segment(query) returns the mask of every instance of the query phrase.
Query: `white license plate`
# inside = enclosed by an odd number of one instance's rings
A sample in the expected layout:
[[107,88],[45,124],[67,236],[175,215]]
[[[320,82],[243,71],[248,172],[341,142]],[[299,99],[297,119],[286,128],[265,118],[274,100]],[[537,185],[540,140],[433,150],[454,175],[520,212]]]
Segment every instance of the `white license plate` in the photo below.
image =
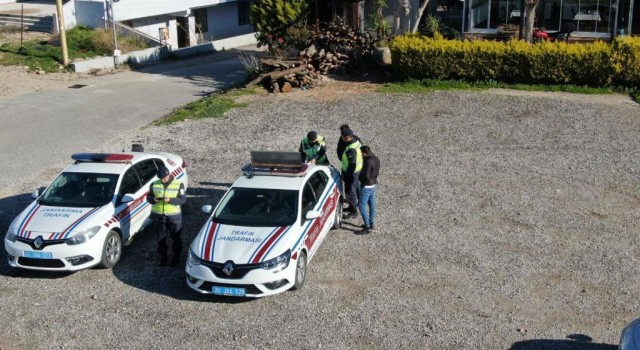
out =
[[52,259],[52,253],[50,252],[27,251],[24,251],[24,256],[29,258],[44,259]]
[[212,288],[212,293],[216,295],[231,296],[237,296],[244,297],[246,294],[245,288],[226,287],[214,286]]

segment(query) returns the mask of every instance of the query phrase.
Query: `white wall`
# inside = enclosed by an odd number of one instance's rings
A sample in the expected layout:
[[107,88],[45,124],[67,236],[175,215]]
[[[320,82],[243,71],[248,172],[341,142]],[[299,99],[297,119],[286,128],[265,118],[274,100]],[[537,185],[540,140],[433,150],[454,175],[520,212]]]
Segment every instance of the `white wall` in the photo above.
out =
[[204,33],[205,40],[210,41],[228,38],[253,32],[253,26],[250,24],[240,26],[238,23],[238,6],[236,0],[235,2],[221,4],[210,7],[207,12],[208,28],[208,32]]
[[[78,25],[84,25],[90,28],[99,28],[104,27],[105,7],[104,2],[100,2],[80,0],[74,0],[75,7],[69,6],[69,9],[73,9],[75,20]],[[67,10],[69,3],[64,5],[65,19],[65,27],[69,29],[67,13]]]
[[235,0],[150,0],[120,0],[114,4],[115,17],[117,21],[132,19],[137,18],[154,16],[158,15],[183,12],[189,9],[194,8],[211,6],[217,4],[237,1]]
[[174,48],[178,48],[177,35],[177,30],[175,16],[154,16],[156,17],[137,18],[139,19],[132,20],[133,28],[155,38],[159,39],[159,30],[164,27],[169,27],[169,38],[166,43],[170,45]]

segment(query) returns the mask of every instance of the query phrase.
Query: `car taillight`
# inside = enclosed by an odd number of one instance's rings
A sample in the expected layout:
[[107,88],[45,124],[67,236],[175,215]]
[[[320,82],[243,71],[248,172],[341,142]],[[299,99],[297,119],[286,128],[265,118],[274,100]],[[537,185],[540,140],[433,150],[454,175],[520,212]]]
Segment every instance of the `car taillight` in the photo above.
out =
[[185,160],[183,160],[182,167],[182,168],[186,168],[187,166],[187,164]]

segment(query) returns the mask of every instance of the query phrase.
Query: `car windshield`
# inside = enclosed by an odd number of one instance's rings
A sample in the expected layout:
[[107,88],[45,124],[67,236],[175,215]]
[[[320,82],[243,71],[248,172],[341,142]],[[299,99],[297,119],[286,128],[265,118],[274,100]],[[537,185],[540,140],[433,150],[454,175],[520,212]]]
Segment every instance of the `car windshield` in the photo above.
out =
[[255,226],[264,227],[287,226],[293,224],[297,217],[297,205],[298,191],[288,190],[267,189],[233,188],[228,191],[215,212],[213,217],[213,221],[218,223],[231,225],[244,226]]
[[59,175],[45,191],[40,199],[39,204],[49,206],[80,207],[96,207],[104,205],[112,200],[119,174],[103,174],[66,172]]

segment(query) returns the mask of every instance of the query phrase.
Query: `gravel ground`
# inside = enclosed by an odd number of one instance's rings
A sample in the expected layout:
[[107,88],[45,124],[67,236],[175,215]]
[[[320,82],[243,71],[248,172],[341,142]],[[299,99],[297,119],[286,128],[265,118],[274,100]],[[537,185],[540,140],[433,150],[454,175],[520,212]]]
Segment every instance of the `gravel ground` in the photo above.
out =
[[[205,203],[215,204],[239,174],[252,149],[297,150],[298,142],[312,128],[327,137],[332,163],[338,163],[334,153],[339,125],[347,121],[382,160],[376,232],[366,237],[353,233],[360,220],[330,233],[310,265],[305,289],[256,300],[221,299],[198,295],[185,285],[183,268],[156,268],[154,235],[145,233],[126,248],[121,262],[111,270],[93,269],[66,275],[16,271],[0,263],[0,348],[167,348],[211,347],[225,349],[325,348],[330,349],[406,348],[445,349],[615,349],[622,327],[640,314],[638,262],[640,190],[640,107],[620,96],[589,96],[498,91],[474,92],[439,92],[423,95],[387,95],[346,89],[324,97],[300,91],[294,95],[258,97],[247,108],[230,111],[225,118],[183,122],[175,125],[143,128],[98,149],[105,152],[129,147],[130,140],[141,140],[147,150],[164,150],[185,156],[191,181],[185,212],[185,240],[190,242],[207,217],[198,209]],[[27,205],[30,187],[23,187],[1,202],[15,204],[15,213]],[[4,212],[2,218],[4,226],[14,212]],[[31,186],[51,179],[34,179]]]

